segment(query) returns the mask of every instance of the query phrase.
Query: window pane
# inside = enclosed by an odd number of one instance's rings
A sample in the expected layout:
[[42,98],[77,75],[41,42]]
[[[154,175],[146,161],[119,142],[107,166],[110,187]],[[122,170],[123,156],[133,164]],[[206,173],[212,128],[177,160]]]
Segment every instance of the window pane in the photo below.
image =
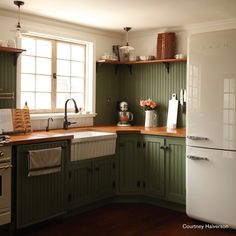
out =
[[49,93],[36,93],[36,109],[51,109],[51,94]]
[[27,102],[29,109],[35,109],[35,97],[34,93],[30,92],[22,92],[21,95],[21,108],[23,108],[26,101],[27,101]]
[[57,76],[57,91],[60,92],[70,92],[70,77],[65,77]]
[[36,78],[36,91],[43,92],[51,92],[51,77],[49,76],[37,75]]
[[37,40],[37,44],[36,55],[42,57],[46,57],[51,58],[52,54],[52,49],[51,42],[47,40]]
[[59,75],[70,76],[70,61],[62,60],[57,60],[57,74]]
[[71,80],[71,92],[82,92],[83,94],[84,90],[84,79],[78,78],[79,77],[75,78],[77,77],[72,77]]
[[72,45],[72,49],[71,54],[72,54],[71,56],[71,60],[81,61],[85,61],[84,60],[85,51],[84,53],[85,48],[82,46],[80,46]]
[[51,61],[50,59],[42,58],[37,58],[36,61],[36,73],[39,74],[45,74],[50,75],[51,73]]
[[27,56],[22,55],[21,60],[21,73],[35,73],[35,57]]
[[34,55],[36,54],[35,39],[29,38],[22,38],[21,44],[21,48],[26,49],[25,53],[24,51],[23,54],[26,55]]
[[84,105],[84,94],[78,93],[71,93],[71,97],[74,98],[77,104],[78,108],[80,107],[85,108],[83,107]]
[[64,59],[68,59],[69,61],[70,57],[70,45],[65,43],[57,43],[57,58]]
[[21,91],[31,91],[31,92],[35,90],[35,75],[27,74],[22,74],[21,77]]
[[[64,108],[66,100],[69,98],[70,98],[70,94],[68,93],[57,93],[57,100],[56,104],[57,108]],[[68,107],[69,109],[69,106]]]
[[76,62],[72,61],[71,64],[71,76],[82,77],[84,77],[84,63],[78,62]]

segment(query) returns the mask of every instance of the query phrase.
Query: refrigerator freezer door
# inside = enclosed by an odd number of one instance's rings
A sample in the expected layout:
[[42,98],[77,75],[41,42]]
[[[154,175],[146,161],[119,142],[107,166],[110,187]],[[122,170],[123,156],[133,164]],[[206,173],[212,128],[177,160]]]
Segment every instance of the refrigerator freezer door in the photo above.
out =
[[236,228],[236,206],[235,202],[236,196],[236,183],[235,185],[236,177],[236,152],[228,151],[223,151],[211,149],[207,149],[187,146],[186,155],[187,155],[186,162],[186,209],[187,213],[190,217],[211,223],[220,224],[226,224],[233,228]]
[[236,48],[236,30],[225,30],[201,34],[197,34],[192,36],[189,41],[188,56],[187,89],[187,119],[186,123],[187,129],[187,141],[187,145],[194,146],[231,150],[236,150],[236,66],[235,62]]

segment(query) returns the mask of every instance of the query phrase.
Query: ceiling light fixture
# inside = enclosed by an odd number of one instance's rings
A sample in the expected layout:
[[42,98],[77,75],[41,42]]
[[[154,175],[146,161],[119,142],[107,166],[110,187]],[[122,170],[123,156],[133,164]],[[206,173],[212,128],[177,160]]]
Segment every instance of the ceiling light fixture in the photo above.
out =
[[22,30],[20,20],[21,22],[21,16],[20,7],[24,5],[24,2],[22,1],[14,1],[14,6],[15,4],[18,8],[18,22],[16,28],[16,37],[19,38],[22,36]]
[[130,51],[135,49],[129,45],[128,38],[128,32],[133,28],[129,27],[125,27],[124,29],[127,33],[126,32],[127,41],[126,39],[127,42],[125,46],[120,47],[120,49],[121,49],[125,50]]

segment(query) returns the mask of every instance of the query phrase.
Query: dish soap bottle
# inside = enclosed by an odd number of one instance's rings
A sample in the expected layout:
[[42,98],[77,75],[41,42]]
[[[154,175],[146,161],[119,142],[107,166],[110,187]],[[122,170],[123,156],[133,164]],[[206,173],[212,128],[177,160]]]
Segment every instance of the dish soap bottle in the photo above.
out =
[[27,104],[27,101],[25,101],[25,105],[24,105],[23,109],[29,110],[29,108]]

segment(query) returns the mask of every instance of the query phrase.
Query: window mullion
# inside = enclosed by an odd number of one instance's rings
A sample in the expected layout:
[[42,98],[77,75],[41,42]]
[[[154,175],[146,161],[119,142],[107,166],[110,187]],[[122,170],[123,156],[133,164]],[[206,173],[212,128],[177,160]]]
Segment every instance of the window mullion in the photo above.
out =
[[56,48],[57,50],[56,42],[54,39],[52,42],[52,70],[51,79],[52,83],[51,100],[52,108],[52,112],[55,112],[56,110],[56,91],[57,83],[56,78],[53,77],[54,72],[56,75],[57,69],[57,65],[56,60],[57,56],[55,55],[57,55]]

